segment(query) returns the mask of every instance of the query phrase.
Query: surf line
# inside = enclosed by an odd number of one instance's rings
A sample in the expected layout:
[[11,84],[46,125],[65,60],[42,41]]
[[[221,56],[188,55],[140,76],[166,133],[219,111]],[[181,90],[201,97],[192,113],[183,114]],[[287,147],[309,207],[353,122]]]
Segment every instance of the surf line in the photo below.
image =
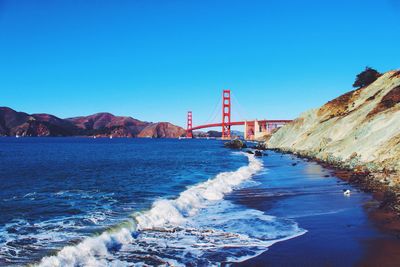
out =
[[133,218],[97,236],[92,237],[88,237],[78,244],[73,246],[67,246],[60,250],[56,255],[44,257],[37,266],[49,267],[52,266],[75,266],[79,265],[102,266],[107,266],[109,262],[105,259],[110,257],[113,251],[119,250],[122,246],[134,242],[134,236],[137,231],[159,228],[172,228],[181,225],[185,222],[186,218],[194,216],[201,209],[207,207],[207,203],[215,202],[223,199],[225,195],[233,191],[236,186],[249,179],[263,168],[262,160],[257,159],[253,154],[239,153],[245,155],[248,159],[248,165],[241,167],[235,171],[220,173],[213,178],[193,186],[182,192],[178,198],[171,200],[161,199],[155,201],[150,209],[142,213],[137,213],[133,214]]

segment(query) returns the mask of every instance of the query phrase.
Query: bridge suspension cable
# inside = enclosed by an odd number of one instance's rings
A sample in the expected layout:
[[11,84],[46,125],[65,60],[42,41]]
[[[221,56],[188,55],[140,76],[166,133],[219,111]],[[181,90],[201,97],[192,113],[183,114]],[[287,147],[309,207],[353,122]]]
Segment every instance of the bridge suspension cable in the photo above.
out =
[[206,122],[206,124],[209,123],[217,122],[215,120],[219,114],[221,102],[222,100],[221,96],[218,100],[217,104],[215,105],[213,110],[212,112],[208,118]]
[[[279,125],[283,125],[287,123],[291,122],[291,120],[258,120],[257,119],[251,120],[245,120],[239,121],[232,119],[231,114],[232,109],[231,102],[231,91],[227,89],[223,91],[223,97],[218,99],[222,100],[222,122],[212,123],[200,125],[193,126],[192,117],[192,112],[188,110],[187,119],[187,131],[186,138],[192,138],[193,136],[192,132],[195,130],[205,129],[213,127],[222,127],[222,139],[231,139],[231,134],[230,132],[231,126],[245,125],[245,138],[252,140],[263,134],[270,133],[272,124],[272,129],[276,128]],[[214,121],[214,117],[219,114],[218,110],[218,106],[221,101],[219,101],[210,116]],[[236,103],[239,110],[243,111],[242,107],[236,98],[232,98]],[[238,110],[239,117],[242,117],[242,113]]]
[[244,121],[247,117],[242,115],[248,115],[244,113],[246,112],[243,112],[243,108],[242,107],[237,99],[234,94],[231,93],[232,96],[231,96],[234,102],[235,106],[236,106],[234,110],[235,114],[239,115],[238,116],[238,120],[239,119]]

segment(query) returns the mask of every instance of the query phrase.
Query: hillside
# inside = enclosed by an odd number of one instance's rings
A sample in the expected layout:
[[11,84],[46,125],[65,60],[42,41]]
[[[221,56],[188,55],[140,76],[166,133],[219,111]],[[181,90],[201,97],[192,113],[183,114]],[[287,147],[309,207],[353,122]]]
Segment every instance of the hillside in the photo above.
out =
[[88,116],[84,116],[65,119],[72,123],[85,135],[113,136],[118,137],[136,137],[144,128],[151,123],[140,121],[131,117],[119,116],[115,116],[109,113],[98,113]]
[[49,114],[28,114],[23,112],[19,112],[7,107],[0,107],[0,136],[94,136],[133,137],[138,137],[149,136],[157,138],[175,138],[181,136],[185,131],[181,127],[166,123],[154,123],[144,122],[130,117],[118,116],[108,113],[99,113],[88,116],[75,117],[75,118],[62,119]]
[[[400,71],[390,71],[383,75],[370,85],[347,93],[327,103],[321,107],[304,113],[291,123],[284,126],[271,136],[266,144],[268,148],[277,149],[296,153],[357,171],[392,174],[400,174]],[[382,182],[391,186],[400,185],[399,175],[386,175]]]
[[138,137],[153,137],[169,138],[178,137],[184,135],[186,132],[183,128],[179,127],[167,122],[160,122],[158,123],[154,123],[147,125],[143,130],[142,129],[138,135]]

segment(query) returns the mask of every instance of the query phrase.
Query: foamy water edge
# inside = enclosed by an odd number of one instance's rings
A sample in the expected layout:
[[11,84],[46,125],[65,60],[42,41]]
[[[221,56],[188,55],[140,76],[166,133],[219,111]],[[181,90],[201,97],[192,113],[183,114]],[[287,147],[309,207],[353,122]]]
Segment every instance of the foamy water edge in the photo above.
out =
[[[191,217],[195,216],[201,209],[206,208],[209,203],[214,203],[221,200],[236,187],[263,169],[262,161],[250,154],[242,153],[248,158],[249,164],[231,172],[222,172],[213,178],[199,184],[190,187],[181,193],[178,198],[171,200],[161,199],[154,202],[151,209],[145,212],[132,214],[132,218],[124,223],[97,236],[86,238],[77,245],[65,247],[53,256],[44,257],[37,266],[74,266],[78,265],[91,266],[125,266],[126,263],[113,258],[110,263],[110,258],[112,258],[112,252],[135,241],[134,236],[136,232],[160,228],[166,229],[181,226]],[[277,242],[292,238],[305,232],[300,232],[290,237],[269,242],[269,246]]]

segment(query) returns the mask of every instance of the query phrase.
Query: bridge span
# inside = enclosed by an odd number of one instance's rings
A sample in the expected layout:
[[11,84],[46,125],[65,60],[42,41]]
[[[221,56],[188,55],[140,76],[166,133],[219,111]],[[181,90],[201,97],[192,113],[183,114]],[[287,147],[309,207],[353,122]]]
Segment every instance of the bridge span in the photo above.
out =
[[245,126],[244,133],[244,138],[247,140],[253,140],[261,137],[265,135],[270,134],[273,130],[278,128],[282,126],[287,123],[291,122],[291,120],[255,120],[235,121],[231,121],[231,94],[230,90],[223,90],[222,100],[222,122],[218,123],[214,123],[201,125],[197,126],[193,126],[193,116],[192,111],[188,111],[187,116],[187,123],[186,138],[193,138],[193,131],[208,128],[218,127],[222,127],[222,139],[231,139],[231,126],[238,126],[243,125]]

